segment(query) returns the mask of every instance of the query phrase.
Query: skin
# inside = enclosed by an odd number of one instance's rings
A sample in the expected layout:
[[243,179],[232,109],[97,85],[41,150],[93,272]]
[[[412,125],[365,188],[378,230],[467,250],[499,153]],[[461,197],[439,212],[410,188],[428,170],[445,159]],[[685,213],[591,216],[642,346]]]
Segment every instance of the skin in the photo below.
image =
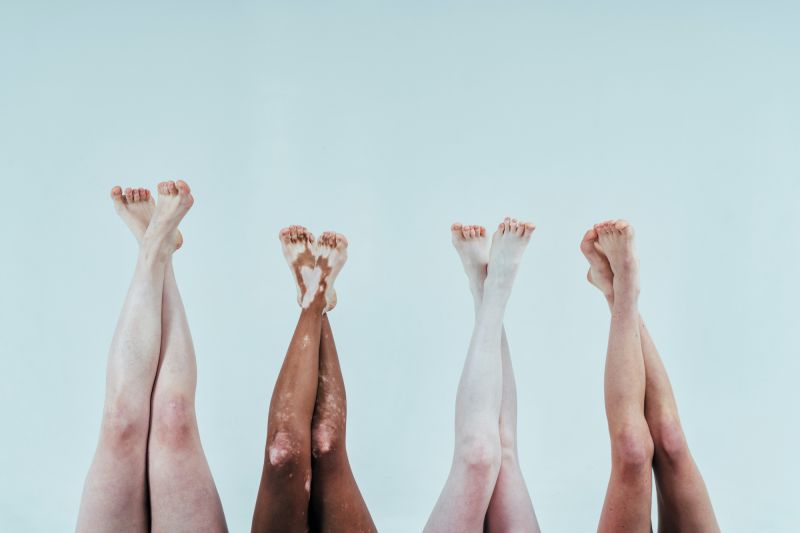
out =
[[507,219],[498,228],[489,247],[485,229],[479,226],[463,226],[457,223],[451,228],[454,245],[463,263],[474,299],[476,314],[475,324],[456,399],[455,451],[450,473],[443,490],[425,527],[425,532],[540,531],[519,466],[516,443],[516,393],[508,346],[503,325],[503,316],[520,260],[535,228],[533,224]]
[[85,483],[77,525],[77,531],[227,531],[220,501],[200,443],[194,412],[196,369],[191,338],[171,263],[172,254],[184,242],[176,227],[194,202],[189,187],[183,180],[158,184],[158,205],[147,189],[112,189],[111,196],[116,211],[134,234],[140,249],[135,272],[114,336],[108,358],[106,396],[99,444]]
[[343,235],[327,232],[316,242],[310,232],[300,225],[282,229],[280,236],[283,252],[297,285],[300,316],[275,386],[270,404],[264,465],[253,518],[252,532],[305,532],[310,530],[329,532],[373,532],[377,531],[351,471],[345,447],[346,407],[345,390],[331,328],[326,314],[337,304],[333,284],[347,258],[347,241]]
[[666,371],[638,309],[638,260],[635,253],[633,228],[624,220],[611,220],[596,225],[584,235],[580,248],[591,265],[586,278],[604,294],[612,315],[604,384],[606,407],[612,451],[612,471],[598,529],[602,532],[622,531],[643,532],[652,531],[650,522],[652,475],[654,471],[658,494],[659,532],[719,532],[719,527],[703,480],[689,450],[680,422],[676,403]]

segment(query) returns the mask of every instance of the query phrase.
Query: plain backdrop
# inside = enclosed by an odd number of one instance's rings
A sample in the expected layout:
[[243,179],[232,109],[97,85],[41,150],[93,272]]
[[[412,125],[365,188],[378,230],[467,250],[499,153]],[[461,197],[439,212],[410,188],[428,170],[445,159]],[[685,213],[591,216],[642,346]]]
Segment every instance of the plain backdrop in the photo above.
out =
[[248,531],[263,459],[268,401],[298,313],[291,277],[280,253],[277,232],[290,223],[347,234],[350,258],[337,283],[340,303],[331,316],[349,397],[348,448],[356,477],[381,532],[419,532],[446,478],[452,455],[454,396],[472,325],[472,302],[448,232],[453,220],[493,227],[508,213],[537,223],[505,317],[519,390],[519,444],[522,466],[544,532],[583,532],[595,529],[611,464],[601,388],[609,314],[599,293],[587,284],[578,242],[592,222],[627,217],[636,228],[642,275],[641,307],[672,379],[691,448],[707,483],[724,532],[798,532],[798,438],[800,179],[800,9],[795,2],[270,2],[4,2],[0,5],[0,149],[2,260],[0,264],[0,528],[4,531],[67,531],[74,527],[84,477],[95,449],[102,406],[106,352],[137,256],[134,240],[115,215],[107,193],[114,184],[153,187],[159,180],[182,178],[190,183],[197,201],[181,226],[186,241],[174,263],[195,339],[199,371],[197,410],[202,440],[233,532]]

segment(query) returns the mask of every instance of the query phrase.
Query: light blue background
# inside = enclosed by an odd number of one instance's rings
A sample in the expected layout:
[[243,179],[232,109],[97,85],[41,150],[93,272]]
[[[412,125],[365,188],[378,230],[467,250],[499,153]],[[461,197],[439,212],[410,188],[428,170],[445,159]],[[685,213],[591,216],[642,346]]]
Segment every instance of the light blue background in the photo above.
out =
[[798,299],[800,160],[800,10],[795,2],[438,2],[134,3],[3,2],[0,8],[0,174],[3,183],[0,313],[0,419],[4,425],[0,457],[0,529],[7,531],[67,531],[74,527],[82,483],[97,440],[106,352],[134,263],[135,242],[113,212],[107,191],[115,184],[153,187],[161,179],[182,177],[191,184],[197,201],[182,227],[186,242],[176,258],[176,270],[194,333],[199,365],[198,411],[201,434],[232,531],[248,531],[261,469],[268,399],[296,318],[295,293],[276,238],[279,227],[294,223],[346,233],[351,243],[350,259],[338,283],[340,305],[331,315],[349,396],[349,452],[358,481],[381,531],[404,533],[420,530],[445,480],[451,457],[454,395],[471,328],[472,303],[447,231],[452,221],[494,225],[507,213],[537,222],[506,318],[519,387],[519,437],[522,466],[545,532],[591,532],[596,526],[610,466],[602,397],[602,376],[608,317],[600,294],[587,284],[578,242],[589,224],[607,218],[627,217],[637,229],[642,269],[641,306],[670,372],[689,439],[726,532],[797,532],[798,522]]

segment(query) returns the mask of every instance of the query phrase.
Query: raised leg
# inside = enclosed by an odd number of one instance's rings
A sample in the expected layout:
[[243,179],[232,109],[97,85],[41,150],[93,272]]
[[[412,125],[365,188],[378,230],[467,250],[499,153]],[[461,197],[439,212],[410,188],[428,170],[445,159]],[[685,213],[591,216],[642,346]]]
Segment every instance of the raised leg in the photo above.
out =
[[506,220],[494,235],[489,256],[488,275],[484,284],[483,298],[477,308],[475,324],[456,399],[455,442],[454,458],[447,481],[425,528],[425,532],[483,532],[487,512],[502,464],[502,448],[500,436],[500,416],[503,397],[503,369],[501,347],[503,315],[521,257],[534,229],[532,224]]
[[275,386],[270,404],[265,459],[252,525],[253,532],[306,532],[309,527],[309,506],[311,486],[311,428],[317,393],[319,366],[320,338],[323,313],[334,305],[333,281],[344,263],[346,256],[344,249],[332,253],[328,249],[326,259],[319,265],[315,253],[313,236],[303,227],[292,226],[281,231],[280,236],[284,253],[298,287],[298,302],[302,308],[296,329]]
[[[140,250],[134,275],[113,338],[107,365],[106,396],[100,437],[96,453],[85,482],[77,526],[77,531],[148,531],[150,525],[147,486],[146,457],[150,415],[150,400],[160,352],[162,296],[166,266],[176,246],[177,225],[191,205],[173,204],[155,207],[146,189],[126,190],[124,195],[118,186],[111,190],[115,208],[140,241]],[[146,229],[152,215],[158,222],[150,229]]]
[[[501,464],[498,476],[486,515],[485,530],[491,532],[513,531],[518,532],[538,532],[539,528],[533,507],[519,464],[516,437],[517,405],[515,380],[506,333],[503,327],[501,342],[501,349],[503,380],[503,389],[499,424],[501,447]],[[483,298],[483,289],[487,274],[489,255],[489,245],[484,227],[478,226],[464,226],[457,224],[452,227],[452,240],[466,272],[475,306],[476,315]]]
[[[659,532],[684,531],[715,532],[719,530],[707,490],[697,467],[692,458],[679,421],[677,406],[667,373],[646,326],[640,315],[639,326],[646,377],[645,414],[654,444],[654,459],[653,464],[658,492],[659,516]],[[596,245],[597,235],[594,230],[589,230],[580,246],[591,265],[588,280],[602,291],[611,309],[614,303],[613,276],[608,259]]]
[[612,221],[595,226],[598,237],[598,245],[607,257],[614,276],[613,292],[614,296],[604,382],[606,411],[611,442],[612,466],[610,479],[598,528],[599,532],[617,532],[621,531],[646,532],[651,529],[650,512],[651,508],[653,443],[644,415],[645,387],[645,370],[639,331],[638,298],[638,265],[633,246],[633,229],[624,221]]
[[377,531],[351,470],[346,449],[346,397],[344,384],[330,323],[326,314],[322,319],[322,329],[320,345],[319,379],[316,404],[312,425],[312,473],[311,496],[311,518],[312,530],[320,532],[364,533]]
[[161,355],[152,402],[152,420],[148,451],[149,483],[151,499],[152,531],[179,532],[215,532],[228,531],[219,496],[201,444],[195,413],[196,367],[195,353],[185,312],[170,261],[166,271],[162,312],[162,332]]

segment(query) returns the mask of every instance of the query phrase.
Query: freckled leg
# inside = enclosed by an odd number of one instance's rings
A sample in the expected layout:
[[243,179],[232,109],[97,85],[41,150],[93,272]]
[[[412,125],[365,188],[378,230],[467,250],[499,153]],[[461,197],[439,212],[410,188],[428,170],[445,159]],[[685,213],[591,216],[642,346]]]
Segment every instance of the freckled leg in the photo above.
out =
[[311,496],[311,521],[314,531],[352,533],[377,531],[352,472],[346,450],[346,398],[345,389],[331,327],[326,313],[322,319],[322,328],[319,357],[319,378],[316,405],[312,423],[312,473]]

